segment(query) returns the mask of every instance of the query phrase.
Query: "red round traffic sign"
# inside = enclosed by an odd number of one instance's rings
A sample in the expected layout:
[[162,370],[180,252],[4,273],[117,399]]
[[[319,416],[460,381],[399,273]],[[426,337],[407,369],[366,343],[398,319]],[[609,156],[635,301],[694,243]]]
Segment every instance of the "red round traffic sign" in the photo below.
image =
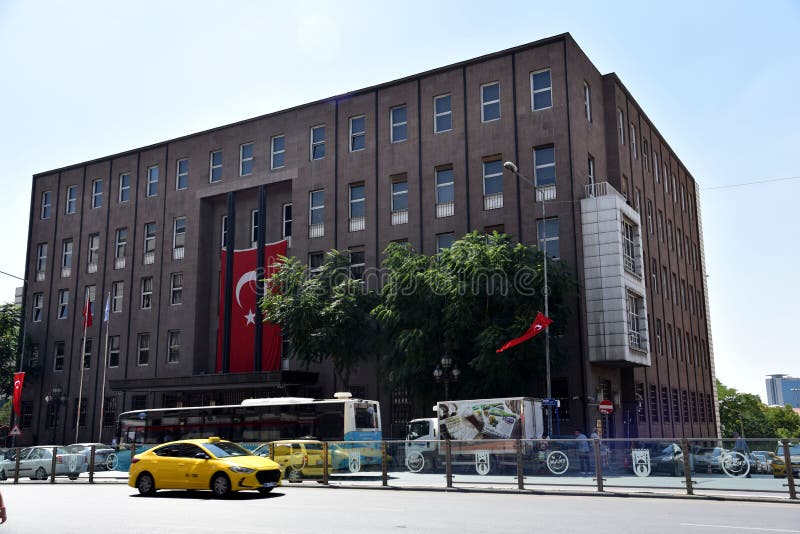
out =
[[601,401],[598,406],[600,413],[605,414],[612,414],[614,407],[611,401],[606,399]]

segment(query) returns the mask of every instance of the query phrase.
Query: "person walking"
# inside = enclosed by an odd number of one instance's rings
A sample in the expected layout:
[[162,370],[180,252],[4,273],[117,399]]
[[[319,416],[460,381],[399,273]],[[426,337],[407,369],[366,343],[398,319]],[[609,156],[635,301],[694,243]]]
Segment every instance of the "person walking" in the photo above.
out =
[[589,459],[589,442],[587,437],[581,430],[577,429],[574,431],[575,439],[578,441],[577,446],[577,451],[579,459],[581,472],[583,476],[590,474]]
[[[738,432],[734,431],[733,433],[734,443],[733,451],[742,454],[749,462],[749,448],[744,438]],[[748,469],[748,472],[745,478],[751,478],[751,475]]]

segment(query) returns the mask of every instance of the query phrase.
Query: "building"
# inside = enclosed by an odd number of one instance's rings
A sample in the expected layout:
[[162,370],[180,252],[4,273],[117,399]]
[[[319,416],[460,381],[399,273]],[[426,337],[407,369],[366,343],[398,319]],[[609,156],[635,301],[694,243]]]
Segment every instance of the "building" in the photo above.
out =
[[767,397],[767,404],[773,406],[783,406],[787,404],[791,405],[795,409],[800,409],[800,378],[791,376],[784,374],[767,375],[766,381]]
[[[562,429],[603,423],[605,436],[718,436],[713,353],[708,318],[701,221],[696,182],[616,75],[600,73],[568,33],[478,58],[237,123],[34,175],[27,258],[26,321],[33,342],[24,365],[33,371],[25,389],[22,421],[24,440],[69,441],[78,419],[83,440],[96,435],[102,414],[105,440],[111,438],[114,417],[122,410],[189,404],[235,402],[253,395],[298,394],[327,397],[338,389],[335,377],[326,365],[306,373],[284,358],[280,369],[239,373],[216,372],[217,345],[230,347],[230,331],[217,332],[222,244],[231,242],[237,250],[290,237],[289,253],[315,266],[328,248],[349,249],[354,267],[374,266],[390,241],[408,241],[418,252],[431,253],[471,230],[501,230],[532,246],[547,240],[547,253],[573,267],[581,288],[564,344],[570,361],[552,375],[553,396],[561,400]],[[365,366],[350,381],[354,395],[381,399],[386,435],[399,436],[414,403],[400,392],[383,391],[375,371]],[[107,365],[101,363],[104,331],[99,319],[88,329],[82,386],[79,371],[84,300],[98,302],[111,293]],[[506,160],[514,161],[536,187],[502,169]],[[596,405],[605,398],[616,406],[613,415],[601,418]],[[541,377],[531,377],[531,395],[544,395]],[[84,392],[78,417],[78,391]]]

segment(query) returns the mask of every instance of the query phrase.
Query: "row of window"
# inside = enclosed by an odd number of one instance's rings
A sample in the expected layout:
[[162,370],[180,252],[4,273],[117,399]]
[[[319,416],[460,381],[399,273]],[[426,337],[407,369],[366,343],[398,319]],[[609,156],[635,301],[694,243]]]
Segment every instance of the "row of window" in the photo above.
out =
[[655,351],[657,355],[662,355],[672,358],[676,358],[681,362],[685,360],[691,365],[703,368],[710,368],[710,361],[708,357],[707,342],[697,336],[692,336],[690,332],[682,333],[680,328],[675,328],[673,334],[673,326],[670,324],[665,324],[663,341],[662,340],[662,323],[660,319],[655,319]]
[[[550,69],[531,73],[531,109],[535,111],[552,107],[552,83]],[[500,82],[491,82],[480,87],[482,123],[501,119]],[[443,133],[453,129],[452,94],[434,96],[434,133]],[[392,144],[408,140],[408,110],[406,104],[391,107],[389,111],[390,127],[390,137]],[[349,117],[349,151],[354,152],[366,149],[366,115]],[[326,125],[313,125],[309,131],[309,157],[311,161],[324,159],[326,154]],[[276,170],[286,166],[286,137],[282,134],[270,138],[270,169]],[[254,173],[255,143],[250,142],[239,145],[239,176],[247,176]],[[223,150],[215,150],[209,153],[209,183],[220,182],[223,178]],[[188,188],[189,174],[189,158],[183,158],[176,161],[175,190],[182,190]],[[154,165],[147,168],[145,191],[146,198],[158,195],[160,166]],[[119,175],[118,202],[123,203],[130,201],[132,173],[126,172]],[[91,209],[99,208],[103,206],[104,179],[97,179],[92,182]],[[68,185],[65,199],[65,214],[73,214],[77,212],[78,185]],[[53,191],[43,191],[41,198],[40,219],[49,219],[52,214]]]
[[[114,396],[104,398],[103,409],[103,428],[108,429],[113,429],[116,424],[118,399]],[[86,427],[87,411],[87,398],[81,398],[80,407],[80,414],[77,413],[78,400],[77,397],[71,401],[74,408],[72,411],[73,416],[72,421],[72,428],[75,428],[78,423],[81,427]],[[55,403],[48,403],[47,408],[46,420],[45,424],[47,428],[55,428],[61,426],[60,419],[60,407]],[[21,405],[20,424],[21,428],[31,428],[33,421],[33,411],[34,403],[30,401],[23,401]]]
[[[652,202],[649,198],[646,202],[646,222],[649,235],[657,234],[658,241],[662,243],[666,242],[670,250],[674,250],[678,258],[683,260],[696,270],[700,270],[701,264],[700,250],[698,244],[692,242],[689,232],[682,232],[681,228],[673,227],[673,223],[671,219],[667,219],[666,228],[666,233],[664,230],[664,221],[665,219],[661,210],[657,210],[655,221],[655,226],[653,219],[653,207]],[[638,212],[639,210],[639,203],[638,201],[639,193],[638,188],[636,192],[637,197],[636,206]]]
[[650,273],[652,282],[650,285],[651,293],[657,295],[660,293],[664,300],[672,300],[677,307],[682,307],[693,315],[697,315],[702,319],[704,316],[704,301],[701,288],[695,289],[691,283],[687,284],[687,280],[682,277],[678,283],[678,277],[676,273],[672,271],[671,276],[666,266],[662,266],[661,271],[661,283],[659,286],[659,274],[658,265],[656,259],[651,258]]
[[683,390],[661,386],[660,390],[655,384],[649,384],[648,396],[644,395],[644,384],[638,383],[636,387],[636,393],[640,403],[638,414],[640,422],[647,422],[648,416],[650,421],[654,423],[661,421],[665,423],[714,423],[714,406],[712,394]]

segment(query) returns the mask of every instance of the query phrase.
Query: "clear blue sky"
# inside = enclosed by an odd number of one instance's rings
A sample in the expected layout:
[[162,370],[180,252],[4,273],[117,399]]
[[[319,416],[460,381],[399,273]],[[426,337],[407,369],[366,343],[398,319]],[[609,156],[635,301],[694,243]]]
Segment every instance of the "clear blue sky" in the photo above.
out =
[[[565,9],[552,2],[380,2],[209,2],[205,1],[63,2],[0,0],[0,174],[2,221],[0,270],[23,275],[31,179],[33,174],[236,121],[570,31],[601,72],[616,71],[703,188],[800,175],[800,3],[796,1],[742,2],[569,2]],[[702,191],[702,208],[717,376],[728,385],[765,396],[764,375],[771,373],[800,374],[800,355],[794,338],[800,295],[796,281],[800,227],[795,219],[800,179],[769,184]],[[0,275],[0,302],[11,301],[19,281]]]

